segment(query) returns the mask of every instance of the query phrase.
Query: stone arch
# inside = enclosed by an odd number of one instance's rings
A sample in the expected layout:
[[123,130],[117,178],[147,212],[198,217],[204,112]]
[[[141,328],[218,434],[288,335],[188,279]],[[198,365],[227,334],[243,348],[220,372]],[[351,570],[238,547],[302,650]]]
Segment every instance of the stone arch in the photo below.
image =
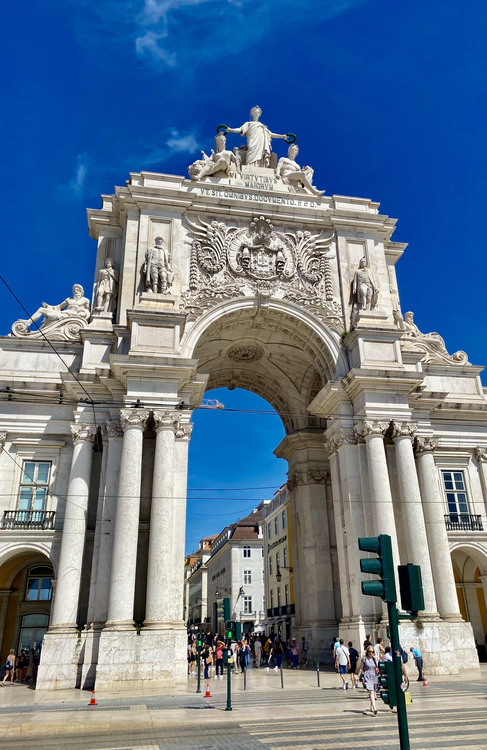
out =
[[239,387],[255,392],[266,400],[280,415],[287,433],[318,426],[316,419],[306,411],[313,397],[328,381],[342,378],[348,369],[347,356],[338,336],[312,315],[294,305],[277,300],[263,307],[256,306],[253,299],[245,298],[220,304],[203,315],[186,335],[183,345],[183,356],[198,360],[198,371],[209,376],[207,390],[222,387],[234,388]]
[[[0,568],[6,563],[13,559],[26,555],[33,555],[35,558],[41,555],[48,559],[53,568],[55,578],[57,574],[57,567],[58,561],[57,557],[53,554],[51,545],[43,542],[24,542],[12,543],[6,548],[0,552]],[[23,567],[25,563],[18,567]]]
[[[469,543],[459,542],[450,546],[453,566],[463,578],[464,573],[471,573],[470,568],[474,565],[480,569],[482,575],[487,575],[487,549],[484,544],[473,542]],[[472,561],[470,564],[469,559]]]
[[[464,618],[471,623],[476,638],[479,644],[484,644],[484,637],[487,632],[487,549],[482,543],[474,542],[466,544],[459,542],[451,546],[451,554],[458,599],[461,613]],[[482,661],[487,659],[487,653],[482,653],[482,646],[479,650],[479,657]]]

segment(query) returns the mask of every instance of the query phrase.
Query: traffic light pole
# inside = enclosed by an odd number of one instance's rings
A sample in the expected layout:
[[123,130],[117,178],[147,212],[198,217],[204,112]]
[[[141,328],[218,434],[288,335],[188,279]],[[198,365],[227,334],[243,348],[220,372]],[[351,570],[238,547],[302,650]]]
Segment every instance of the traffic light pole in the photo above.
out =
[[233,660],[229,655],[231,652],[231,641],[228,639],[227,644],[228,653],[227,651],[227,704],[225,710],[228,711],[232,711],[231,700],[231,672]]
[[394,671],[394,675],[397,698],[397,709],[398,727],[401,750],[410,750],[410,746],[405,695],[401,687],[403,681],[402,670],[402,662],[400,652],[399,627],[399,617],[397,608],[395,603],[391,602],[387,602],[391,647],[393,657]]
[[196,693],[201,693],[201,684],[200,686],[201,678],[200,670],[201,662],[201,648],[199,645],[197,648],[197,686]]

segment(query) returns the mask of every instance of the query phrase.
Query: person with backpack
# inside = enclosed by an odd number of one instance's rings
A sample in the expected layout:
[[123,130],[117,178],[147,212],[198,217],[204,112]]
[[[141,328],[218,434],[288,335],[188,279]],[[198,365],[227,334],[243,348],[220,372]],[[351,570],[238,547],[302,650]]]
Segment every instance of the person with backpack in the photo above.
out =
[[340,675],[342,682],[342,690],[348,690],[348,682],[346,678],[347,672],[350,667],[350,657],[348,648],[344,646],[344,641],[340,638],[338,647],[335,651],[335,666]]

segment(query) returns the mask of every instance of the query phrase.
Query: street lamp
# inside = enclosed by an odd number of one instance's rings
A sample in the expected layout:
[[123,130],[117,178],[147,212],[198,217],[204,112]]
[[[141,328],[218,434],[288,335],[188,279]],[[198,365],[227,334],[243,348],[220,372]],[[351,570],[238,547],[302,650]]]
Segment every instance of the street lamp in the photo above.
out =
[[291,567],[285,566],[281,566],[277,563],[276,578],[276,579],[278,583],[282,580],[281,567],[286,570],[287,570],[291,573],[293,573],[293,568]]

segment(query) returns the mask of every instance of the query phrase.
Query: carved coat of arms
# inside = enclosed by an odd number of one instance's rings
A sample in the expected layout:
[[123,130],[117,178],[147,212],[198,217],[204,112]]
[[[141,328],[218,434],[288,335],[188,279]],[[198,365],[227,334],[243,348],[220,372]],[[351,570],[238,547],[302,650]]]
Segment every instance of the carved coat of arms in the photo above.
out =
[[195,319],[205,310],[222,300],[243,296],[257,295],[262,306],[273,295],[306,307],[332,327],[341,333],[343,326],[341,306],[334,298],[330,263],[334,255],[334,249],[330,247],[334,238],[334,233],[326,237],[306,231],[291,233],[277,231],[269,219],[260,216],[254,218],[246,228],[233,227],[217,221],[207,222],[200,218],[196,221],[187,221],[193,238],[191,258],[189,290],[182,295],[181,305],[191,319]]

